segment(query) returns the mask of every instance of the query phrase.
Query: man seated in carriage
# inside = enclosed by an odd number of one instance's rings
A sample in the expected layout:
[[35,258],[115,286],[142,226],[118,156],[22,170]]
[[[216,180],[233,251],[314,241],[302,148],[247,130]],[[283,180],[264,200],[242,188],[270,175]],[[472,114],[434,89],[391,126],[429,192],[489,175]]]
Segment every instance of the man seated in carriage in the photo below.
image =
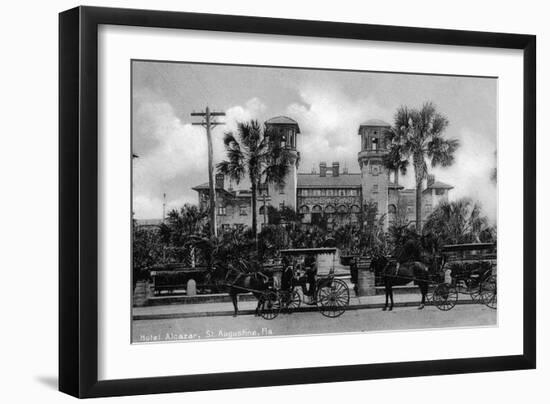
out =
[[280,288],[284,291],[292,291],[296,282],[296,278],[295,267],[294,263],[292,262],[290,258],[285,256],[282,260],[282,272]]

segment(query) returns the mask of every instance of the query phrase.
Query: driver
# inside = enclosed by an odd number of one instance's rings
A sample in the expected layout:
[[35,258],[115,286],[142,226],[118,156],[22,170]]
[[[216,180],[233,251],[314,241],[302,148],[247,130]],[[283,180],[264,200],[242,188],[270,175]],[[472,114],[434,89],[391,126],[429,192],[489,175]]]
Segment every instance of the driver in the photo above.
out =
[[309,284],[308,291],[307,295],[313,300],[315,299],[315,295],[316,289],[315,291],[316,282],[315,277],[317,273],[317,265],[315,257],[309,255],[305,257],[304,263],[306,270],[306,275],[307,283]]

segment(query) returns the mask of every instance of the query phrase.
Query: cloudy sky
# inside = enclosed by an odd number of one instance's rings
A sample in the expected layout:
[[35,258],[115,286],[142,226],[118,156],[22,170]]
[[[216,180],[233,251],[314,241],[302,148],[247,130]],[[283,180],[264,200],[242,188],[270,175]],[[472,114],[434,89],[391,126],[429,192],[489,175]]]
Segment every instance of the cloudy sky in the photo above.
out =
[[[357,156],[361,143],[356,131],[361,123],[374,117],[392,123],[396,109],[401,105],[420,107],[424,101],[431,101],[451,121],[445,136],[459,139],[461,143],[454,165],[449,168],[432,170],[438,179],[452,185],[451,198],[467,196],[479,201],[490,218],[494,220],[496,212],[496,186],[490,182],[490,174],[496,163],[497,124],[497,79],[482,78],[316,70],[133,61],[133,152],[140,157],[134,160],[134,216],[139,219],[162,217],[162,194],[166,193],[168,208],[178,207],[187,202],[197,203],[197,193],[190,188],[207,181],[207,147],[205,131],[201,126],[191,126],[198,118],[189,116],[192,111],[202,111],[207,105],[213,110],[226,112],[225,125],[213,129],[214,161],[219,162],[224,156],[222,140],[224,132],[234,130],[237,122],[254,119],[262,122],[274,116],[285,115],[297,120],[302,131],[297,141],[301,154],[300,172],[308,172],[321,161],[339,161],[341,167],[347,166],[350,172],[359,172]],[[405,186],[413,186],[411,171],[402,181]]]

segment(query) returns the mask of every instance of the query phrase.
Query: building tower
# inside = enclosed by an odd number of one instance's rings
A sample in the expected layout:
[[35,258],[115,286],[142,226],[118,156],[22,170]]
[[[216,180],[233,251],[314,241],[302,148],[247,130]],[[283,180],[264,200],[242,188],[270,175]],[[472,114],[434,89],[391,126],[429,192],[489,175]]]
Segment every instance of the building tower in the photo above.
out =
[[389,171],[384,167],[383,158],[388,152],[385,139],[385,131],[390,128],[389,124],[383,121],[376,119],[372,119],[360,125],[358,133],[361,137],[361,150],[358,154],[358,160],[361,170],[362,194],[363,211],[370,203],[377,207],[377,219],[384,215],[384,229],[388,228],[388,199]]
[[290,152],[292,156],[290,170],[285,180],[285,184],[281,187],[276,184],[269,184],[268,189],[270,200],[270,204],[275,208],[279,209],[285,206],[295,209],[297,201],[297,173],[299,157],[299,153],[297,150],[297,136],[300,132],[298,123],[292,119],[284,116],[280,116],[269,119],[265,123],[269,129],[279,131],[282,135],[282,146],[286,147]]

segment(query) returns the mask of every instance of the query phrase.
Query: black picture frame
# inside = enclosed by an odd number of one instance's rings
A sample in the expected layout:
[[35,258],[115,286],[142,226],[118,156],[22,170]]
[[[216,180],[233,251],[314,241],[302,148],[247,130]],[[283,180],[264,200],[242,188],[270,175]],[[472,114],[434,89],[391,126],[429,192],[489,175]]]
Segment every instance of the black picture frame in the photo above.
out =
[[[526,35],[313,21],[175,12],[87,7],[79,7],[59,14],[59,251],[59,390],[77,397],[96,397],[314,383],[525,369],[536,368],[536,82],[536,36]],[[98,28],[100,24],[164,28],[203,30],[413,43],[519,49],[523,50],[524,66],[523,111],[524,169],[523,208],[524,231],[523,238],[523,351],[522,355],[474,358],[291,369],[98,381],[98,153]]]

